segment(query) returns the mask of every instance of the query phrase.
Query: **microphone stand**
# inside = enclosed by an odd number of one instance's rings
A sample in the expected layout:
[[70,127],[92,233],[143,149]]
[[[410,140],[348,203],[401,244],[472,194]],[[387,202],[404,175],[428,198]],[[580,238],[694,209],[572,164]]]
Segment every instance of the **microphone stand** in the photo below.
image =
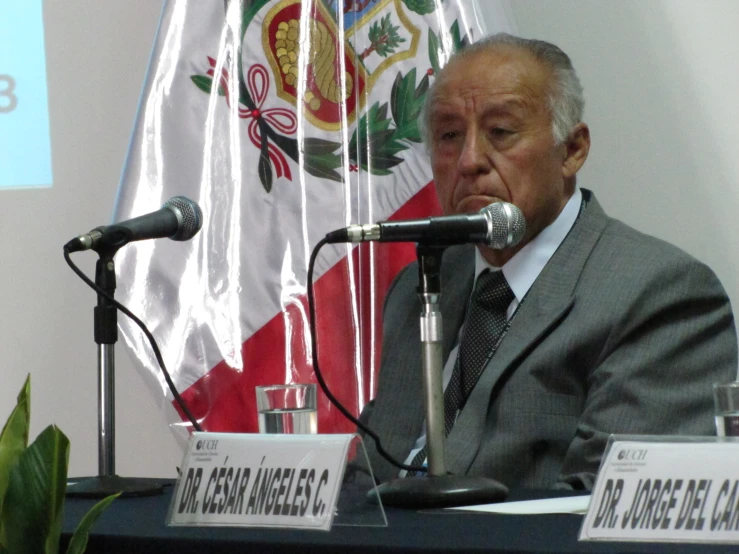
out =
[[[98,346],[98,444],[99,466],[98,476],[84,479],[68,484],[67,495],[72,497],[101,498],[118,493],[125,497],[158,495],[163,492],[162,485],[143,478],[124,478],[115,474],[115,367],[114,345],[118,340],[117,321],[117,307],[102,295],[98,293],[98,302],[94,310],[94,338]],[[95,284],[113,297],[116,286],[115,267],[113,257],[119,246],[100,249],[96,269]]]
[[426,412],[426,447],[428,464],[426,476],[400,478],[384,483],[378,487],[379,496],[385,505],[413,509],[449,507],[500,502],[507,497],[508,489],[500,482],[482,476],[454,475],[447,473],[445,465],[445,432],[443,387],[442,316],[439,306],[441,294],[441,280],[440,276],[441,260],[445,247],[419,243],[416,250],[419,263],[419,284],[418,291],[422,306],[420,317],[424,396]]

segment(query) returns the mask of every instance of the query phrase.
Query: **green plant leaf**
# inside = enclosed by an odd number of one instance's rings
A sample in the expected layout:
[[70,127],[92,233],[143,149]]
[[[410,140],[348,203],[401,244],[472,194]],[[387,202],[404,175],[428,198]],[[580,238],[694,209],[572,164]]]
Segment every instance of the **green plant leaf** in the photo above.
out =
[[71,539],[67,549],[67,554],[82,554],[86,548],[90,531],[92,527],[102,513],[121,493],[118,493],[107,497],[98,502],[83,518],[77,527]]
[[[28,442],[30,419],[30,373],[17,397],[17,403],[6,422],[0,435],[0,515],[2,511],[2,507],[8,482],[9,473],[26,447]],[[3,527],[0,522],[0,529]]]
[[267,193],[271,192],[273,181],[273,174],[270,159],[263,149],[260,153],[258,164],[258,174],[263,187]]
[[[407,149],[405,145],[394,138],[395,130],[390,128],[391,121],[387,116],[388,103],[380,105],[377,101],[361,118],[353,134],[349,144],[350,159],[364,170],[376,175],[387,175],[392,172],[388,171],[404,160],[396,156],[397,153]],[[359,158],[361,162],[357,163]]]
[[[212,78],[204,75],[192,75],[191,79],[196,86],[202,91],[208,94],[212,93],[213,80]],[[219,96],[225,96],[226,92],[223,86],[219,84],[217,92]]]
[[395,51],[398,46],[406,40],[398,34],[399,26],[392,25],[389,13],[378,21],[375,21],[369,30],[368,37],[371,45],[361,56],[363,60],[372,50],[382,57],[386,57]]
[[[441,69],[441,65],[440,58],[445,52],[444,46],[438,36],[429,28],[428,45],[430,64],[435,74],[438,74]],[[451,55],[469,45],[469,40],[467,36],[461,36],[459,21],[455,20],[450,28],[449,33],[451,41],[451,50],[448,54],[447,58]]]
[[[306,155],[315,155],[332,154],[341,147],[341,143],[315,137],[306,137],[303,141],[302,147],[303,151]],[[338,155],[336,157],[340,159]]]
[[340,182],[342,176],[335,169],[341,167],[342,161],[342,156],[334,152],[342,147],[340,143],[313,137],[309,137],[303,140],[302,146],[303,162],[305,170],[310,174],[314,176]]
[[453,47],[452,52],[453,53],[458,49],[458,45],[460,44],[462,40],[460,35],[460,31],[459,24],[458,20],[455,20],[452,25],[450,29],[450,33]]
[[416,89],[416,69],[414,68],[403,77],[399,71],[393,84],[391,94],[391,110],[396,127],[394,138],[398,140],[406,140],[414,142],[421,142],[419,120],[429,85],[429,80],[426,74]]
[[306,156],[304,167],[309,174],[319,178],[323,178],[338,182],[342,182],[341,175],[334,169],[339,166],[335,166],[335,156],[329,155],[318,155],[314,156]]
[[434,12],[436,4],[435,0],[403,0],[408,9],[420,15],[426,15]]
[[192,75],[191,79],[196,86],[201,90],[206,93],[210,94],[212,86],[213,79],[210,77],[202,75]]
[[428,40],[429,60],[431,67],[436,75],[438,74],[441,68],[439,57],[440,53],[443,53],[443,49],[437,35],[429,28]]
[[55,426],[49,425],[21,455],[9,474],[7,491],[1,517],[4,529],[4,546],[14,554],[54,554],[58,553],[63,517],[63,513],[69,452],[69,439]]
[[450,54],[452,54],[466,47],[469,43],[467,36],[462,37],[459,25],[459,21],[455,20],[450,29],[450,33],[452,40],[452,50]]
[[243,38],[249,25],[261,8],[265,6],[271,0],[247,0],[242,2],[242,11],[241,44],[243,44]]
[[265,131],[268,138],[279,148],[293,160],[297,163],[299,163],[298,142],[295,138],[287,137],[276,132],[271,126],[267,124],[262,128],[264,133]]

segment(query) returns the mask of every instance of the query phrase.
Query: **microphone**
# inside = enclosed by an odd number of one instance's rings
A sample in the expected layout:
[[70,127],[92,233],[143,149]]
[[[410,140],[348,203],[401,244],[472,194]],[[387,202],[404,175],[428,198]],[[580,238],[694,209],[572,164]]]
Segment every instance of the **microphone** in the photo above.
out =
[[195,236],[202,226],[203,220],[202,210],[197,203],[183,196],[176,196],[169,200],[157,211],[107,226],[98,227],[69,241],[64,248],[70,252],[82,251],[91,249],[97,251],[119,248],[130,242],[134,241],[167,237],[177,241],[186,241]]
[[523,237],[526,225],[522,212],[515,205],[504,202],[496,202],[484,207],[479,213],[449,216],[443,216],[420,219],[382,222],[373,224],[353,225],[330,232],[326,236],[327,243],[333,243],[374,241],[387,242],[414,242],[437,246],[447,246],[466,243],[482,243],[493,249],[504,249],[518,244]]

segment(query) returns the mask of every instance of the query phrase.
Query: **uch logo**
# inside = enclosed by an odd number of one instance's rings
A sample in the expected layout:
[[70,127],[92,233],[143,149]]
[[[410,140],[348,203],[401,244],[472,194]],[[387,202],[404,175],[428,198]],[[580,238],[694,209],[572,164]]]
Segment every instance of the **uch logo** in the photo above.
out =
[[196,444],[196,451],[205,450],[216,450],[218,446],[218,440],[214,440],[198,440]]
[[12,76],[0,74],[0,114],[12,112],[16,108],[18,101],[17,97],[15,94],[15,81]]
[[645,449],[622,449],[618,454],[618,460],[623,461],[623,460],[634,461],[642,461],[646,458],[647,450]]

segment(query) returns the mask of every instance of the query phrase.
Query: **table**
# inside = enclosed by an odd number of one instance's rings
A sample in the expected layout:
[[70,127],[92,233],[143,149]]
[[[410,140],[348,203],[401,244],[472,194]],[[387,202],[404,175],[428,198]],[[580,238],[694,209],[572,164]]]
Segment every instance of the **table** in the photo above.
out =
[[[93,527],[87,551],[91,554],[150,553],[205,554],[211,552],[222,554],[253,552],[261,554],[298,552],[302,554],[319,553],[431,553],[440,552],[521,554],[598,553],[627,554],[725,554],[738,552],[736,545],[643,544],[639,543],[581,543],[576,541],[583,516],[560,514],[527,516],[473,513],[441,510],[415,511],[386,508],[388,528],[334,526],[330,532],[258,528],[168,527],[165,522],[173,489],[173,481],[166,481],[164,495],[148,497],[116,499]],[[77,524],[96,501],[67,497],[63,530],[63,552]],[[530,492],[512,494],[512,499],[532,498],[538,496],[552,496],[551,492],[542,491],[538,494]]]

